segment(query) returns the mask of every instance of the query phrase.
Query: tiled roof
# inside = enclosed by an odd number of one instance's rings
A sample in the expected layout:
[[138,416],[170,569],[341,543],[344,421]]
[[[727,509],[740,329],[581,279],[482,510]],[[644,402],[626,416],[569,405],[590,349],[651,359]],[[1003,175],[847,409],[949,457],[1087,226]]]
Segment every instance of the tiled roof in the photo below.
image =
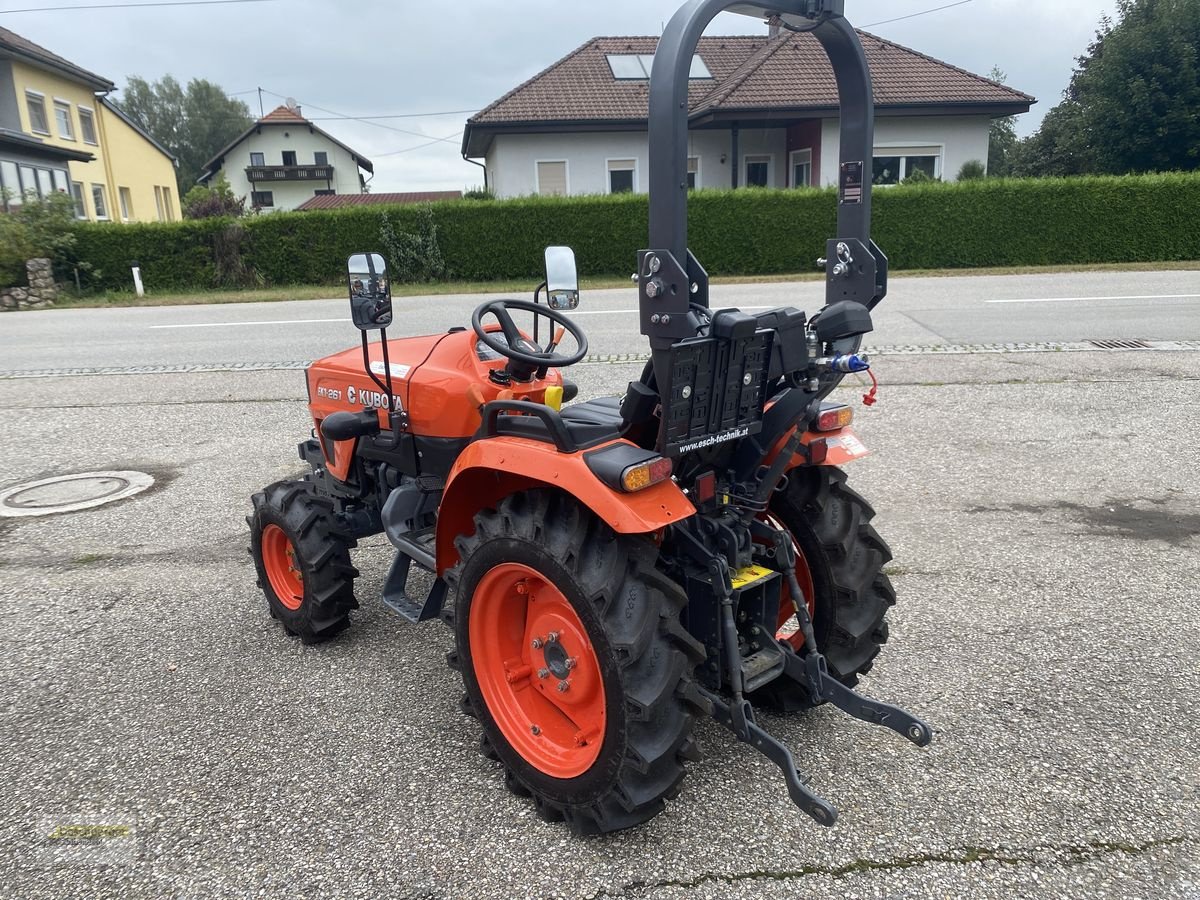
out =
[[113,82],[80,67],[6,28],[0,27],[0,50],[5,50],[22,57],[51,67],[101,90],[112,90],[116,87]]
[[350,206],[421,203],[461,199],[462,195],[460,191],[433,191],[427,192],[349,194],[317,195],[307,200],[296,209],[302,211],[339,208]]
[[[729,110],[832,109],[837,107],[836,85],[831,65],[815,37],[808,33],[784,32],[776,36],[737,36],[701,38],[697,51],[714,77],[690,81],[689,102],[692,114]],[[648,82],[615,80],[606,58],[611,54],[652,54],[658,44],[655,37],[596,37],[470,118],[468,126],[564,121],[643,121],[648,113]],[[872,75],[877,107],[980,105],[1027,106],[1036,101],[1031,96],[876,36],[860,32]]]
[[300,113],[299,110],[284,105],[280,105],[270,112],[258,120],[258,122],[267,123],[291,123],[310,124]]

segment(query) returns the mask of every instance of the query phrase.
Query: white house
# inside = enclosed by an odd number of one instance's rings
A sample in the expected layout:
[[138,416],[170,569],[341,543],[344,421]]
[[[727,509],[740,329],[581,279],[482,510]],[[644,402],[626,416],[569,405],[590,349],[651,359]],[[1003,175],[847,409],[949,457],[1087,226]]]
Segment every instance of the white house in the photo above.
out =
[[[468,119],[463,139],[464,157],[484,160],[489,187],[501,198],[532,194],[581,194],[647,190],[648,143],[646,131],[649,73],[657,43],[656,37],[596,37]],[[822,48],[811,34],[775,30],[769,35],[701,38],[691,71],[689,182],[698,188],[825,186],[835,184],[839,154],[838,105],[834,75]],[[986,165],[991,119],[1028,111],[1035,98],[891,42],[860,31],[872,75],[876,108],[874,183],[894,184],[919,170],[932,177],[953,181],[964,163],[974,160]]]
[[246,198],[248,206],[266,211],[295,209],[315,196],[365,193],[365,182],[360,170],[373,174],[372,162],[342,143],[302,116],[297,106],[280,106],[260,119],[206,164],[199,181],[204,184],[223,172],[235,195]]

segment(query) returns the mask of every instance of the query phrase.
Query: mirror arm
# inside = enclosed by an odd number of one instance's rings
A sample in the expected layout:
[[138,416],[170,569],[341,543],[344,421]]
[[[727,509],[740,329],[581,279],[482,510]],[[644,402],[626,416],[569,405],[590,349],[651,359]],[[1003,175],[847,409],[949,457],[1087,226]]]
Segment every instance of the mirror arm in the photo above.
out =
[[[539,334],[540,316],[534,313],[533,338],[534,343],[540,343],[539,338]],[[544,281],[535,288],[533,302],[536,306],[539,302],[539,298],[540,292],[544,289],[548,289],[548,282]]]

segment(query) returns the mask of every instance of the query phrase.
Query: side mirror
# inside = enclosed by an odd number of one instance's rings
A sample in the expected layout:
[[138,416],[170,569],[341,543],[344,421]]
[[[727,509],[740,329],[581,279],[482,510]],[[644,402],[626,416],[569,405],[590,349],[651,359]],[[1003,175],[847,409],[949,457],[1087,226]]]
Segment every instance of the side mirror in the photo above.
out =
[[349,256],[347,265],[349,294],[353,324],[362,331],[386,328],[392,321],[391,293],[386,264],[382,256],[376,253],[360,254]]
[[569,246],[552,246],[545,249],[545,261],[547,292],[547,305],[554,310],[574,310],[579,304],[579,287],[574,252]]

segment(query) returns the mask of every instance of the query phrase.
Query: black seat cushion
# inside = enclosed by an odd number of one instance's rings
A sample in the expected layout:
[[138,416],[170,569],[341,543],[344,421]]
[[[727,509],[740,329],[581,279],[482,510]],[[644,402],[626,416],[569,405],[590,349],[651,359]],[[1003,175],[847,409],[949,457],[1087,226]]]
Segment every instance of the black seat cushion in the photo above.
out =
[[561,416],[568,426],[572,423],[602,425],[618,428],[621,421],[620,407],[622,402],[620,397],[604,397],[570,405],[561,410]]
[[[579,447],[586,447],[620,436],[622,421],[620,411],[621,399],[617,397],[604,397],[582,403],[573,404],[561,410],[560,415],[567,432],[574,444]],[[504,433],[544,440],[550,438],[546,425],[541,419],[532,416],[502,415]]]

